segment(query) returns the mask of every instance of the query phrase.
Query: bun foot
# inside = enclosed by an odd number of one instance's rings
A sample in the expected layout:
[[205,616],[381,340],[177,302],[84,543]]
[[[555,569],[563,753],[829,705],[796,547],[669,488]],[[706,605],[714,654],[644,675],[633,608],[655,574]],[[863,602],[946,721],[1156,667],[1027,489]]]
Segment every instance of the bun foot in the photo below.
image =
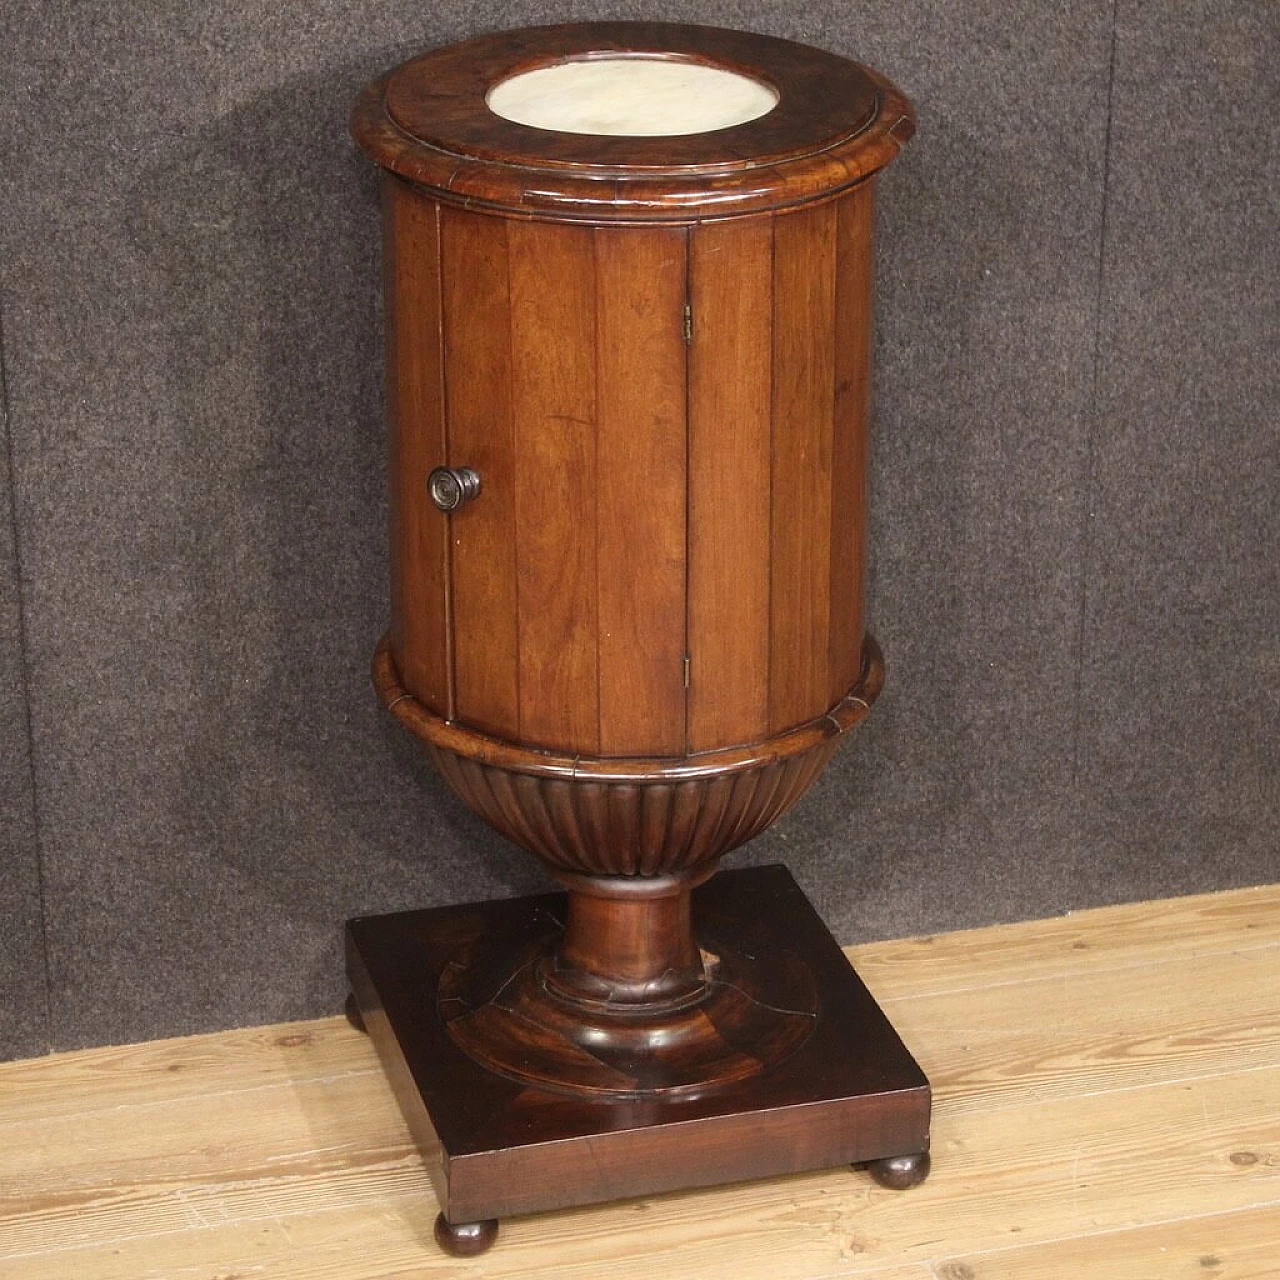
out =
[[907,1190],[921,1184],[929,1174],[932,1165],[928,1151],[873,1161],[865,1166],[878,1184],[892,1190]]
[[491,1219],[467,1223],[451,1224],[442,1213],[437,1216],[434,1226],[434,1236],[437,1243],[444,1252],[456,1257],[472,1257],[486,1252],[495,1242],[498,1232],[498,1223],[496,1219]]
[[349,993],[346,998],[343,1011],[346,1019],[352,1028],[364,1034],[369,1034],[361,1013],[354,993]]

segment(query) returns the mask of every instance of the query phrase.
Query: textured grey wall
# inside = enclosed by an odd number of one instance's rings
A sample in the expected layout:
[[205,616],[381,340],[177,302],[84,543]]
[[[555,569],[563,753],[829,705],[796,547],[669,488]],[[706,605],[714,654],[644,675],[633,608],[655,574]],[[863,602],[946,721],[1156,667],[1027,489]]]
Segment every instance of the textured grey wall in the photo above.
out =
[[1167,883],[1193,889],[1280,875],[1280,324],[1280,25],[1274,4],[1181,0],[1172,24],[1165,6],[1122,2],[1117,32],[1109,191],[1098,348],[1097,425],[1093,434],[1085,537],[1088,550],[1076,754],[1085,821],[1077,848],[1086,893],[1133,896],[1151,883],[1153,863]]
[[881,67],[917,100],[921,133],[882,183],[872,619],[890,659],[890,683],[874,714],[799,811],[737,860],[787,860],[843,940],[1051,913],[1073,906],[1277,878],[1277,493],[1276,48],[1270,0],[1160,6],[900,0],[895,5],[486,3],[78,4],[10,1],[0,18],[0,282],[15,520],[0,502],[0,804],[4,804],[3,1054],[151,1036],[335,1010],[343,993],[337,931],[345,915],[522,891],[542,883],[535,866],[462,811],[374,704],[365,669],[385,616],[378,234],[374,174],[345,134],[349,104],[365,79],[418,49],[496,27],[574,17],[661,17],[750,27],[844,51]]
[[[11,455],[3,364],[0,360],[0,904],[0,1055],[0,1059],[29,1052],[48,1042],[47,972],[41,917],[39,854],[36,834],[34,782],[31,765],[28,704],[23,657],[22,620],[11,473]],[[0,314],[0,339],[4,331]]]

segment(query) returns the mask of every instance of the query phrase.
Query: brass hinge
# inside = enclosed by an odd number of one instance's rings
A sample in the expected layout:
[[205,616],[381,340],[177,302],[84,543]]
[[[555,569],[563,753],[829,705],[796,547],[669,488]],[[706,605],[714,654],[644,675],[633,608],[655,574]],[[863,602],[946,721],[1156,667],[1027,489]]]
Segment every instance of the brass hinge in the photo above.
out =
[[688,654],[683,657],[683,684],[686,689],[690,687],[691,679],[691,658]]
[[686,303],[684,307],[683,318],[683,328],[684,340],[686,344],[691,344],[693,337],[693,318],[692,307],[690,303]]

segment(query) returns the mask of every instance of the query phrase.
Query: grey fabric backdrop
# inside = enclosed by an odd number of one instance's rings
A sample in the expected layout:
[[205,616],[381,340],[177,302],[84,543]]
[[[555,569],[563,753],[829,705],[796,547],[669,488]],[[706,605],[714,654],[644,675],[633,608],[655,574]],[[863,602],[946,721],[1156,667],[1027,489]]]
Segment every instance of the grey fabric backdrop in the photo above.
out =
[[373,171],[346,136],[347,109],[363,81],[416,50],[483,30],[565,18],[658,17],[752,27],[849,53],[881,67],[917,100],[921,133],[882,183],[871,616],[891,664],[887,693],[803,806],[737,861],[787,860],[842,940],[933,930],[1277,878],[1278,540],[1276,28],[1270,0],[1200,3],[903,0],[887,5],[484,3],[71,3],[10,0],[0,17],[0,237],[6,420],[0,502],[0,804],[4,805],[0,1055],[126,1040],[334,1011],[344,993],[337,937],[345,915],[525,891],[543,883],[533,864],[464,812],[374,704],[365,670],[386,613],[377,209]]
[[0,444],[5,452],[0,463],[0,815],[0,874],[0,1054],[0,1058],[33,1051],[48,1042],[47,974],[42,929],[34,786],[31,764],[28,704],[23,657],[22,619],[19,598],[9,426],[4,397],[4,370],[0,361]]

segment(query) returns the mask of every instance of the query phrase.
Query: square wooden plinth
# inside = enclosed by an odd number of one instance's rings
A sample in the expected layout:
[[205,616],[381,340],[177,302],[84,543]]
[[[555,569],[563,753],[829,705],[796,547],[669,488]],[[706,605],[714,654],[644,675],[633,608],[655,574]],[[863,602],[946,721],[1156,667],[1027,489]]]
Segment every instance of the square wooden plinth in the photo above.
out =
[[590,1101],[513,1083],[478,1065],[454,1044],[437,1012],[435,994],[443,967],[477,939],[508,937],[526,928],[531,916],[559,912],[564,895],[556,894],[355,919],[346,923],[347,969],[356,1003],[412,1132],[428,1158],[443,1213],[450,1222],[468,1222],[679,1189],[910,1155],[928,1150],[930,1092],[927,1080],[785,867],[771,866],[722,872],[694,893],[694,918],[758,959],[789,951],[808,965],[816,981],[821,1009],[813,1032],[801,1048],[773,1070],[698,1099]]

